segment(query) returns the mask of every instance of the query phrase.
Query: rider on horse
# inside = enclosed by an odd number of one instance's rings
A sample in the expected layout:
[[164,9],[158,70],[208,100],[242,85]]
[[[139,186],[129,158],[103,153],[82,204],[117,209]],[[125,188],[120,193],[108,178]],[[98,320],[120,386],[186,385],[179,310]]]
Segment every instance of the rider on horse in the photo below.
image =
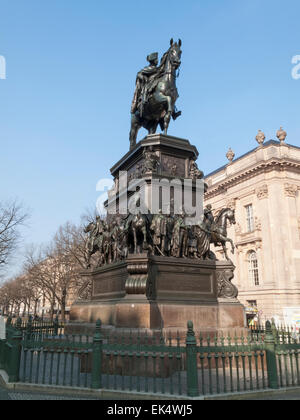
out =
[[131,110],[132,115],[138,110],[142,117],[143,112],[143,106],[146,101],[147,103],[147,91],[151,81],[155,78],[158,70],[157,66],[158,64],[158,53],[152,53],[146,58],[150,65],[142,69],[137,75],[136,84],[136,88],[133,100]]

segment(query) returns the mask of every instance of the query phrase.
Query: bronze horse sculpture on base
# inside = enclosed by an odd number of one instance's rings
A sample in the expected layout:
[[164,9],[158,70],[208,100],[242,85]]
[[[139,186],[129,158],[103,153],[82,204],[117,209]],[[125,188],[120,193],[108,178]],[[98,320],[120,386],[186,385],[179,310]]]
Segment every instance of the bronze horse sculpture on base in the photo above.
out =
[[233,242],[227,235],[227,223],[228,221],[231,225],[236,223],[234,210],[228,208],[224,208],[226,209],[221,210],[216,218],[215,223],[211,232],[211,238],[210,243],[212,243],[216,246],[220,245],[222,246],[225,257],[228,261],[231,261],[228,255],[226,247],[226,243],[229,242],[231,245],[231,251],[233,255],[235,251],[235,246]]
[[213,223],[209,226],[197,225],[193,227],[194,234],[197,244],[197,251],[198,259],[200,255],[204,259],[212,259],[212,255],[215,258],[214,254],[210,250],[210,244],[214,244],[216,246],[222,246],[224,254],[226,260],[231,261],[228,255],[226,245],[228,241],[231,245],[231,250],[234,255],[235,247],[233,242],[227,235],[227,222],[229,221],[230,224],[235,224],[235,211],[229,208],[224,208],[218,215]]
[[136,144],[137,135],[140,128],[143,127],[148,130],[149,134],[155,134],[159,124],[163,132],[167,134],[168,129],[171,118],[175,119],[181,115],[181,112],[177,112],[175,105],[176,101],[179,96],[176,86],[176,72],[179,68],[181,64],[181,48],[182,42],[174,43],[172,38],[170,48],[161,59],[161,63],[153,80],[149,82],[149,86],[147,86],[147,99],[141,99],[142,103],[140,107],[131,115],[130,149],[134,148]]
[[146,215],[139,212],[134,215],[130,215],[128,222],[128,229],[129,237],[129,243],[131,250],[134,254],[145,252],[149,249],[147,233],[149,229],[149,221]]

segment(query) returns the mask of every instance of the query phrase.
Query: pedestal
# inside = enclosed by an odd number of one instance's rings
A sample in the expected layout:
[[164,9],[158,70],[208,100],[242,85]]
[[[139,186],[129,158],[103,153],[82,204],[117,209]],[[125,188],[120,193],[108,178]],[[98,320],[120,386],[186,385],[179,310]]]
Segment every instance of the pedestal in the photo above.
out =
[[[93,328],[97,319],[101,319],[105,330],[119,330],[142,329],[152,331],[166,331],[176,334],[185,334],[187,321],[193,321],[196,331],[213,334],[222,331],[245,329],[245,321],[244,308],[235,297],[236,291],[229,278],[233,276],[234,267],[230,262],[208,261],[139,255],[131,255],[126,261],[114,264],[83,274],[86,281],[92,284],[92,295],[90,300],[78,300],[71,308],[69,329],[73,332],[86,331]],[[223,295],[226,290],[227,297]],[[223,284],[227,281],[226,288]]]

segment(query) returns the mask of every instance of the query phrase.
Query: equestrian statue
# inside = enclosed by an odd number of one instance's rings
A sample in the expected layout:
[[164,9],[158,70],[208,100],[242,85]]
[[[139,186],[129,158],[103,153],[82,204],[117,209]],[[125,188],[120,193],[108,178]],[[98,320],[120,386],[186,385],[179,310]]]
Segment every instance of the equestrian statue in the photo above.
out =
[[177,71],[181,64],[181,47],[182,41],[174,42],[171,38],[169,50],[163,56],[158,67],[158,53],[152,53],[147,58],[150,65],[141,70],[138,74],[136,80],[136,87],[132,103],[131,110],[130,150],[135,147],[139,129],[143,127],[148,130],[149,134],[155,134],[159,124],[163,132],[167,134],[171,116],[175,121],[182,113],[176,109],[175,103],[179,96],[176,86]]

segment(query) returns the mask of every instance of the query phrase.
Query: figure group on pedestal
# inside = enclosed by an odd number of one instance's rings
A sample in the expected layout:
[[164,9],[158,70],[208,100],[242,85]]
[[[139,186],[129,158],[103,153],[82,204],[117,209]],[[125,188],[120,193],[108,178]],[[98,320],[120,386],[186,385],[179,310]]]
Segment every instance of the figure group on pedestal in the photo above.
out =
[[205,209],[202,223],[192,226],[186,224],[184,211],[179,215],[163,214],[161,210],[156,215],[145,215],[140,213],[123,218],[119,215],[110,216],[110,221],[102,220],[99,216],[84,229],[88,235],[86,245],[86,257],[87,267],[91,267],[91,256],[99,252],[98,267],[126,259],[129,254],[138,254],[147,253],[151,255],[178,258],[211,259],[216,259],[215,255],[210,250],[210,244],[219,245],[223,247],[225,259],[230,260],[226,248],[226,242],[230,242],[234,253],[234,245],[232,240],[227,237],[227,222],[235,225],[235,217],[234,210],[228,208],[221,210],[217,217],[213,217],[212,208],[209,204]]

